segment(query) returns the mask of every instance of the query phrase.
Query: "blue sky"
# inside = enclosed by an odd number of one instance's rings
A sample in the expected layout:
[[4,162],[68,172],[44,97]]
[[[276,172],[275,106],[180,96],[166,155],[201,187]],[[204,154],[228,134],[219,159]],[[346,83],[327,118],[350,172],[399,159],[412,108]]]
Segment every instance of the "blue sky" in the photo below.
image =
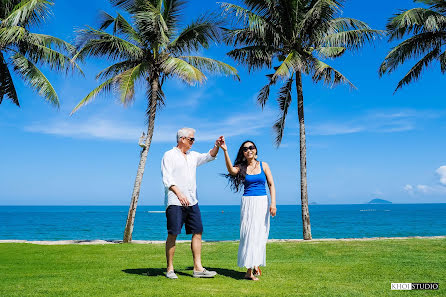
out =
[[[346,85],[331,89],[304,79],[305,114],[307,129],[307,155],[309,200],[318,203],[363,203],[375,198],[387,199],[396,203],[425,203],[446,202],[446,140],[443,136],[446,129],[446,104],[443,87],[444,77],[436,63],[423,73],[423,78],[392,95],[397,82],[413,64],[409,63],[391,75],[379,79],[377,69],[392,45],[385,40],[377,40],[374,44],[330,62],[359,88],[351,92]],[[60,110],[55,109],[15,78],[21,104],[19,109],[7,100],[0,105],[0,205],[128,205],[139,160],[138,138],[145,129],[145,109],[144,90],[140,89],[133,105],[125,108],[112,96],[101,96],[70,118],[69,113],[78,102],[99,83],[93,77],[109,63],[105,60],[89,59],[82,67],[87,76],[73,75],[66,77],[43,69],[58,93],[61,103]],[[155,133],[149,155],[139,201],[139,205],[162,205],[164,197],[159,164],[164,152],[175,146],[175,133],[178,128],[189,126],[197,129],[195,150],[203,152],[213,146],[214,139],[221,135],[227,136],[230,154],[233,158],[242,141],[250,139],[257,143],[260,159],[269,163],[275,180],[278,204],[295,204],[300,201],[298,131],[296,102],[292,102],[282,146],[277,150],[273,145],[272,125],[279,111],[273,95],[263,112],[255,102],[256,93],[266,82],[267,70],[249,74],[243,66],[237,65],[241,78],[241,83],[225,77],[208,76],[207,84],[200,87],[190,87],[174,80],[165,84],[166,106],[158,115]],[[99,9],[113,14],[117,11],[104,0],[56,1],[51,19],[37,30],[71,41],[74,37],[74,31],[87,25],[96,26]],[[217,160],[198,168],[198,196],[201,204],[239,204],[240,194],[232,193],[219,173],[226,171],[221,154]],[[367,21],[374,29],[384,29],[386,20],[400,9],[418,6],[411,1],[375,1],[372,5],[358,1],[346,1],[343,15]],[[215,1],[188,1],[185,23],[206,10],[218,8]],[[220,44],[201,53],[235,65],[225,54],[231,49]]]

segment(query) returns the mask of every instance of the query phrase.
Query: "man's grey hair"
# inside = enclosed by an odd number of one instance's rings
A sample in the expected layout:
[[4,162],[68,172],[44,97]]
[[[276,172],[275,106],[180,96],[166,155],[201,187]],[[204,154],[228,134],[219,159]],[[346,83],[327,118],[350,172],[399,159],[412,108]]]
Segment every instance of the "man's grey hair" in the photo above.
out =
[[179,142],[180,138],[185,137],[190,137],[188,136],[192,133],[195,134],[196,130],[192,128],[190,128],[184,127],[186,128],[182,128],[177,131],[177,143]]

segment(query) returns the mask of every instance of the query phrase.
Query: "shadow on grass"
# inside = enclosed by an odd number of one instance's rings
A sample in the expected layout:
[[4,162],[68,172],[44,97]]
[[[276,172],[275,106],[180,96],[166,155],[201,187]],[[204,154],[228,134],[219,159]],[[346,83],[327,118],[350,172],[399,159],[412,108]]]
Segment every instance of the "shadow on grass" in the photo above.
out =
[[[165,276],[165,268],[138,268],[134,269],[125,269],[121,271],[129,274],[134,274],[144,276],[148,276],[152,277],[157,276]],[[208,267],[208,270],[216,271],[220,275],[231,278],[235,279],[240,280],[244,279],[245,272],[236,271],[236,270],[222,268]],[[175,270],[175,273],[178,275],[193,277],[193,267],[188,267],[185,269],[192,272],[186,273],[181,271]]]
[[[121,271],[130,274],[134,274],[144,276],[151,276],[149,277],[158,276],[165,276],[166,270],[165,268],[139,268],[135,269],[125,269]],[[176,274],[181,275],[193,277],[192,276],[191,274],[184,273],[180,271],[175,271]]]
[[[236,270],[222,268],[212,267],[206,267],[206,269],[211,271],[215,271],[220,275],[238,280],[243,280],[245,275],[245,272],[236,271]],[[189,270],[193,270],[193,267],[189,267],[185,268]]]

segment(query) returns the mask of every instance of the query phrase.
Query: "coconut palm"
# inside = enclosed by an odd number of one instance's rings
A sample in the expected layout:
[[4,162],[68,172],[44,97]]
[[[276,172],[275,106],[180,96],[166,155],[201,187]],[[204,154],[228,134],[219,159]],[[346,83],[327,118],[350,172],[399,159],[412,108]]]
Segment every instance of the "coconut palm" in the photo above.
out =
[[426,3],[430,8],[415,8],[404,11],[397,14],[389,20],[386,27],[389,35],[389,41],[400,40],[406,37],[411,36],[403,41],[391,50],[385,58],[379,69],[380,76],[394,71],[402,64],[409,60],[416,59],[417,61],[414,65],[399,82],[395,90],[395,92],[403,86],[417,80],[421,75],[422,71],[434,61],[439,61],[442,74],[446,71],[446,0],[415,0],[414,2]]
[[52,36],[29,32],[32,28],[44,22],[50,14],[50,8],[53,4],[53,1],[41,0],[31,0],[15,1],[1,0],[0,3],[0,105],[4,98],[9,98],[15,105],[20,106],[19,99],[11,73],[11,69],[15,72],[32,88],[41,96],[50,103],[55,106],[59,107],[59,100],[54,88],[46,77],[41,71],[38,66],[42,65],[47,66],[51,69],[59,71],[65,71],[72,70],[78,66],[71,61],[70,57],[75,53],[75,47],[60,39]]
[[[104,57],[116,63],[98,73],[97,78],[106,80],[92,91],[74,108],[73,113],[88,103],[101,92],[115,91],[119,96],[121,103],[125,105],[131,103],[135,97],[135,85],[138,81],[145,85],[147,104],[147,120],[148,124],[147,135],[140,143],[142,147],[141,156],[135,181],[124,234],[124,242],[131,242],[134,220],[144,169],[154,130],[155,117],[160,106],[164,104],[165,97],[162,89],[163,83],[166,79],[175,78],[191,85],[203,83],[207,78],[202,71],[208,71],[212,73],[220,73],[238,78],[236,69],[225,63],[209,58],[192,54],[203,48],[208,48],[211,42],[217,41],[219,34],[219,28],[216,21],[209,15],[202,16],[184,28],[180,29],[181,14],[184,8],[184,2],[176,0],[111,0],[115,6],[125,9],[131,16],[133,23],[129,22],[119,13],[115,18],[106,13],[102,13],[102,21],[99,29],[88,28],[79,31],[80,49],[74,59],[82,59],[87,56]],[[112,33],[103,31],[112,26]]]
[[277,96],[280,109],[280,116],[273,126],[276,135],[275,142],[278,147],[283,139],[286,118],[292,99],[292,87],[294,83],[296,88],[300,139],[300,181],[303,234],[304,240],[312,239],[308,205],[306,159],[306,139],[305,132],[302,75],[310,75],[314,82],[323,82],[330,87],[340,84],[346,84],[353,88],[355,87],[345,76],[322,60],[329,58],[336,58],[341,56],[349,49],[357,49],[367,42],[372,40],[380,33],[370,28],[366,23],[352,18],[338,17],[341,13],[342,1],[328,0],[243,0],[245,7],[226,3],[221,4],[225,12],[235,18],[234,28],[226,31],[226,43],[238,47],[227,54],[234,59],[248,66],[249,71],[257,70],[266,67],[270,68],[276,63],[275,72],[267,76],[269,81],[260,91],[257,98],[259,103],[263,108],[269,98],[270,88],[279,81],[284,81]]

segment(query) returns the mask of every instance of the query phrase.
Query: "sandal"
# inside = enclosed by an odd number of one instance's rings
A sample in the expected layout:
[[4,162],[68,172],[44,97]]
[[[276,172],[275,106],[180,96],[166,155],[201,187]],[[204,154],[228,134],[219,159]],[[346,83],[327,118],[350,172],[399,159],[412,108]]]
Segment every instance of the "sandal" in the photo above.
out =
[[260,280],[258,278],[253,275],[245,275],[244,279],[249,280],[256,281]]
[[254,269],[254,276],[261,276],[262,275],[262,271],[261,271],[260,267],[258,267]]

